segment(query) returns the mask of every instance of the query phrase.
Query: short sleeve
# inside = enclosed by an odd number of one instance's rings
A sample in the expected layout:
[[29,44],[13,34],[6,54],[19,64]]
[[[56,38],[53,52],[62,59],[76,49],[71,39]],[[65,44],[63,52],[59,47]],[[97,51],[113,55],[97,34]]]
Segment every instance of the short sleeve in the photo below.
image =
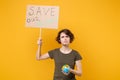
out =
[[75,56],[75,61],[80,60],[82,60],[82,56],[80,55],[81,54],[76,51]]
[[54,50],[50,50],[49,52],[48,50],[48,53],[51,59],[55,58],[54,57]]

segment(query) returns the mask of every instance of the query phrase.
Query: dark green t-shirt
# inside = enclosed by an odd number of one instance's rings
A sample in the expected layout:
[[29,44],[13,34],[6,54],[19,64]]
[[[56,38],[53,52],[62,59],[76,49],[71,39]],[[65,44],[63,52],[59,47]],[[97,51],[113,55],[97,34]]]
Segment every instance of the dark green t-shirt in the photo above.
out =
[[54,59],[55,65],[54,80],[77,80],[75,78],[75,74],[71,73],[69,75],[65,75],[62,73],[62,69],[61,69],[63,65],[67,64],[73,69],[74,69],[75,63],[75,61],[79,60],[83,59],[82,58],[78,52],[74,50],[72,50],[69,54],[65,54],[61,52],[59,48],[52,50],[48,52],[49,55],[51,59]]

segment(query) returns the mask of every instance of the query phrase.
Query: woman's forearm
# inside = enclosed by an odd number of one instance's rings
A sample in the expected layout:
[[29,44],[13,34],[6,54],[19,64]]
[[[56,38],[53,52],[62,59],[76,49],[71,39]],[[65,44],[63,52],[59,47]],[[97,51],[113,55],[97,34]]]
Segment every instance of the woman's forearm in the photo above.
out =
[[81,71],[70,69],[70,72],[76,75],[81,76],[82,75],[82,71]]
[[41,45],[38,45],[38,49],[36,53],[36,59],[39,60],[40,60],[41,52]]

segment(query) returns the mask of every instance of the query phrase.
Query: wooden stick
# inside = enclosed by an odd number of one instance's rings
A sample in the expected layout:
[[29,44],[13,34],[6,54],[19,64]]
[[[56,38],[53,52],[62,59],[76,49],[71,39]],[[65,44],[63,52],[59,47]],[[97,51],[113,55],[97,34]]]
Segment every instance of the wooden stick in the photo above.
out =
[[40,28],[39,38],[41,39],[42,37],[42,28]]
[[[38,55],[40,58],[41,54],[41,45],[38,45]],[[42,39],[42,29],[40,27],[39,39],[39,40]]]

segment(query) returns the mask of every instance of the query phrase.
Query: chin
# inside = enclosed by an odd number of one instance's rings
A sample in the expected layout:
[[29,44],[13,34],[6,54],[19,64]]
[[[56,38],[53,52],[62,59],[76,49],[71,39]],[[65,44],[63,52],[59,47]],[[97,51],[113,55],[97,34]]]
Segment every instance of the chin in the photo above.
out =
[[63,46],[68,46],[70,44],[63,44]]

